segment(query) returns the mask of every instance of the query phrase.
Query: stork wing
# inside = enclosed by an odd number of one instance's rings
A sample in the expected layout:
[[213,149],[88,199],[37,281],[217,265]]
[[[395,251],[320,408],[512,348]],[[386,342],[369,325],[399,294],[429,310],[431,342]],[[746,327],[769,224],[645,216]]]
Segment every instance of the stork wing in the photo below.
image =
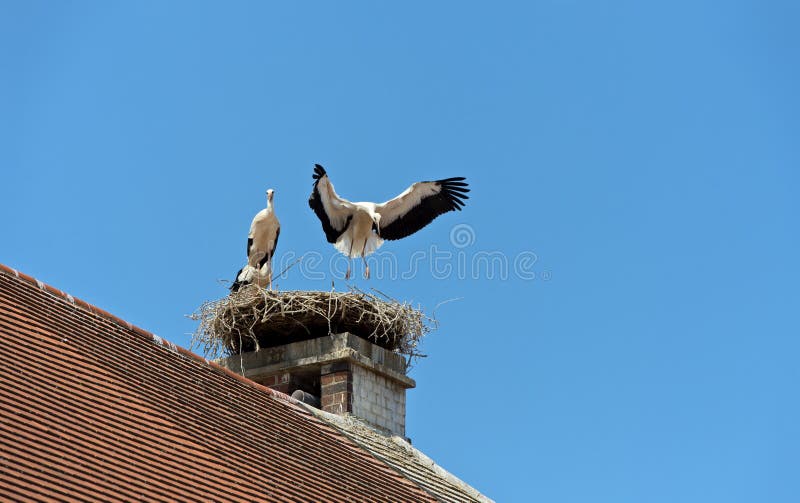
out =
[[308,202],[310,207],[320,220],[328,242],[334,244],[347,227],[355,209],[352,203],[338,196],[323,167],[316,163],[312,178],[315,180],[312,192]]
[[377,205],[375,211],[381,215],[379,234],[383,239],[396,240],[410,235],[425,227],[437,217],[449,211],[460,210],[464,205],[464,200],[469,198],[466,194],[469,190],[464,177],[456,177],[435,181],[417,182],[397,197],[384,203]]
[[267,250],[265,254],[258,263],[258,268],[259,270],[263,267],[265,263],[272,260],[275,251],[277,247],[278,241],[280,234],[280,226],[279,223],[276,232],[275,237],[272,248]]
[[281,230],[280,224],[278,222],[278,228],[277,226],[276,234],[272,249],[269,254],[270,254],[270,257],[273,257],[276,249],[277,249],[278,242]]
[[247,265],[242,268],[236,273],[235,280],[229,288],[231,292],[235,292],[239,291],[242,287],[252,282],[252,278],[253,268]]

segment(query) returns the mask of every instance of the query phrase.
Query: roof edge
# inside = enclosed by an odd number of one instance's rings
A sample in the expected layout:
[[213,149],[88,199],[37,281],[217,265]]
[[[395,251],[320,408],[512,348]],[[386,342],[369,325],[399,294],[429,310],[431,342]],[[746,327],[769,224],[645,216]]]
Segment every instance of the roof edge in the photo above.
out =
[[285,402],[294,405],[298,411],[313,417],[299,400],[295,399],[288,395],[255,382],[191,351],[177,345],[155,334],[130,323],[104,310],[41,281],[4,264],[0,263],[0,273],[17,278],[91,313],[129,330],[139,336],[165,348],[168,350],[206,365],[235,379],[242,383],[255,388]]
[[[429,457],[413,446],[406,438],[395,435],[387,435],[371,425],[353,416],[341,416],[330,413],[301,402],[300,406],[305,407],[310,414],[333,425],[345,436],[388,466],[399,472],[388,459],[363,444],[356,435],[348,430],[344,425],[348,421],[352,421],[382,437],[387,438],[405,450],[443,479],[462,490],[471,497],[482,503],[494,503],[494,501],[473,487],[439,465]],[[430,494],[436,496],[416,482],[414,483]],[[404,477],[409,478],[401,472]]]

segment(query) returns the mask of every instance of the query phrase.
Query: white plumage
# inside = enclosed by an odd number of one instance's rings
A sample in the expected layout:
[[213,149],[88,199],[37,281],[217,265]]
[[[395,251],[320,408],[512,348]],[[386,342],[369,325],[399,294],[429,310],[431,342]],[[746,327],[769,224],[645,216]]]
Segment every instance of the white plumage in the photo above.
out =
[[[328,242],[349,258],[360,257],[364,258],[365,277],[369,278],[369,269],[365,257],[379,248],[385,240],[396,240],[411,235],[426,226],[441,214],[462,208],[469,192],[468,185],[463,177],[459,177],[415,183],[395,198],[380,204],[371,202],[351,202],[338,196],[324,168],[316,163],[313,178],[315,182],[308,204],[320,220]],[[350,268],[348,263],[346,278],[350,277]]]
[[280,233],[280,224],[273,207],[274,190],[270,189],[267,192],[267,204],[266,208],[257,213],[251,223],[247,244],[247,255],[248,263],[237,272],[235,281],[230,288],[233,292],[238,291],[244,285],[253,283],[262,288],[268,286],[272,289],[272,261]]

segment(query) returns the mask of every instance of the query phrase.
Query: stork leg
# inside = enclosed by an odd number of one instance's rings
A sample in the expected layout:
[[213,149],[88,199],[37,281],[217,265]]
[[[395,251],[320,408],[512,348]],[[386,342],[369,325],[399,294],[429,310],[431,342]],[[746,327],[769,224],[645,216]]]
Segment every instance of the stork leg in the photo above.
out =
[[353,244],[352,239],[350,245],[350,246],[348,254],[348,263],[347,270],[345,276],[345,280],[349,280],[351,275],[352,252],[352,250]]
[[366,251],[366,240],[363,248],[362,251],[362,257],[364,268],[364,275],[365,279],[369,279],[370,277],[370,271],[368,263],[367,264],[365,249]]

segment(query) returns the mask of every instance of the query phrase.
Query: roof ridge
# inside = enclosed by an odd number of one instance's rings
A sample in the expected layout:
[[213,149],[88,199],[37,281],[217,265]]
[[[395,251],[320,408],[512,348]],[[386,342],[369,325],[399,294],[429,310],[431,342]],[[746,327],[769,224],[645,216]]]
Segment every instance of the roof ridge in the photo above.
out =
[[170,351],[184,356],[206,365],[215,370],[234,378],[246,385],[253,387],[293,406],[298,411],[310,417],[314,417],[307,409],[301,406],[302,402],[286,394],[253,381],[187,349],[183,348],[156,334],[141,328],[100,308],[58,289],[31,276],[21,272],[4,264],[0,263],[0,273],[7,275],[26,282],[36,287],[91,313],[129,330],[138,336],[158,345],[164,347]]

